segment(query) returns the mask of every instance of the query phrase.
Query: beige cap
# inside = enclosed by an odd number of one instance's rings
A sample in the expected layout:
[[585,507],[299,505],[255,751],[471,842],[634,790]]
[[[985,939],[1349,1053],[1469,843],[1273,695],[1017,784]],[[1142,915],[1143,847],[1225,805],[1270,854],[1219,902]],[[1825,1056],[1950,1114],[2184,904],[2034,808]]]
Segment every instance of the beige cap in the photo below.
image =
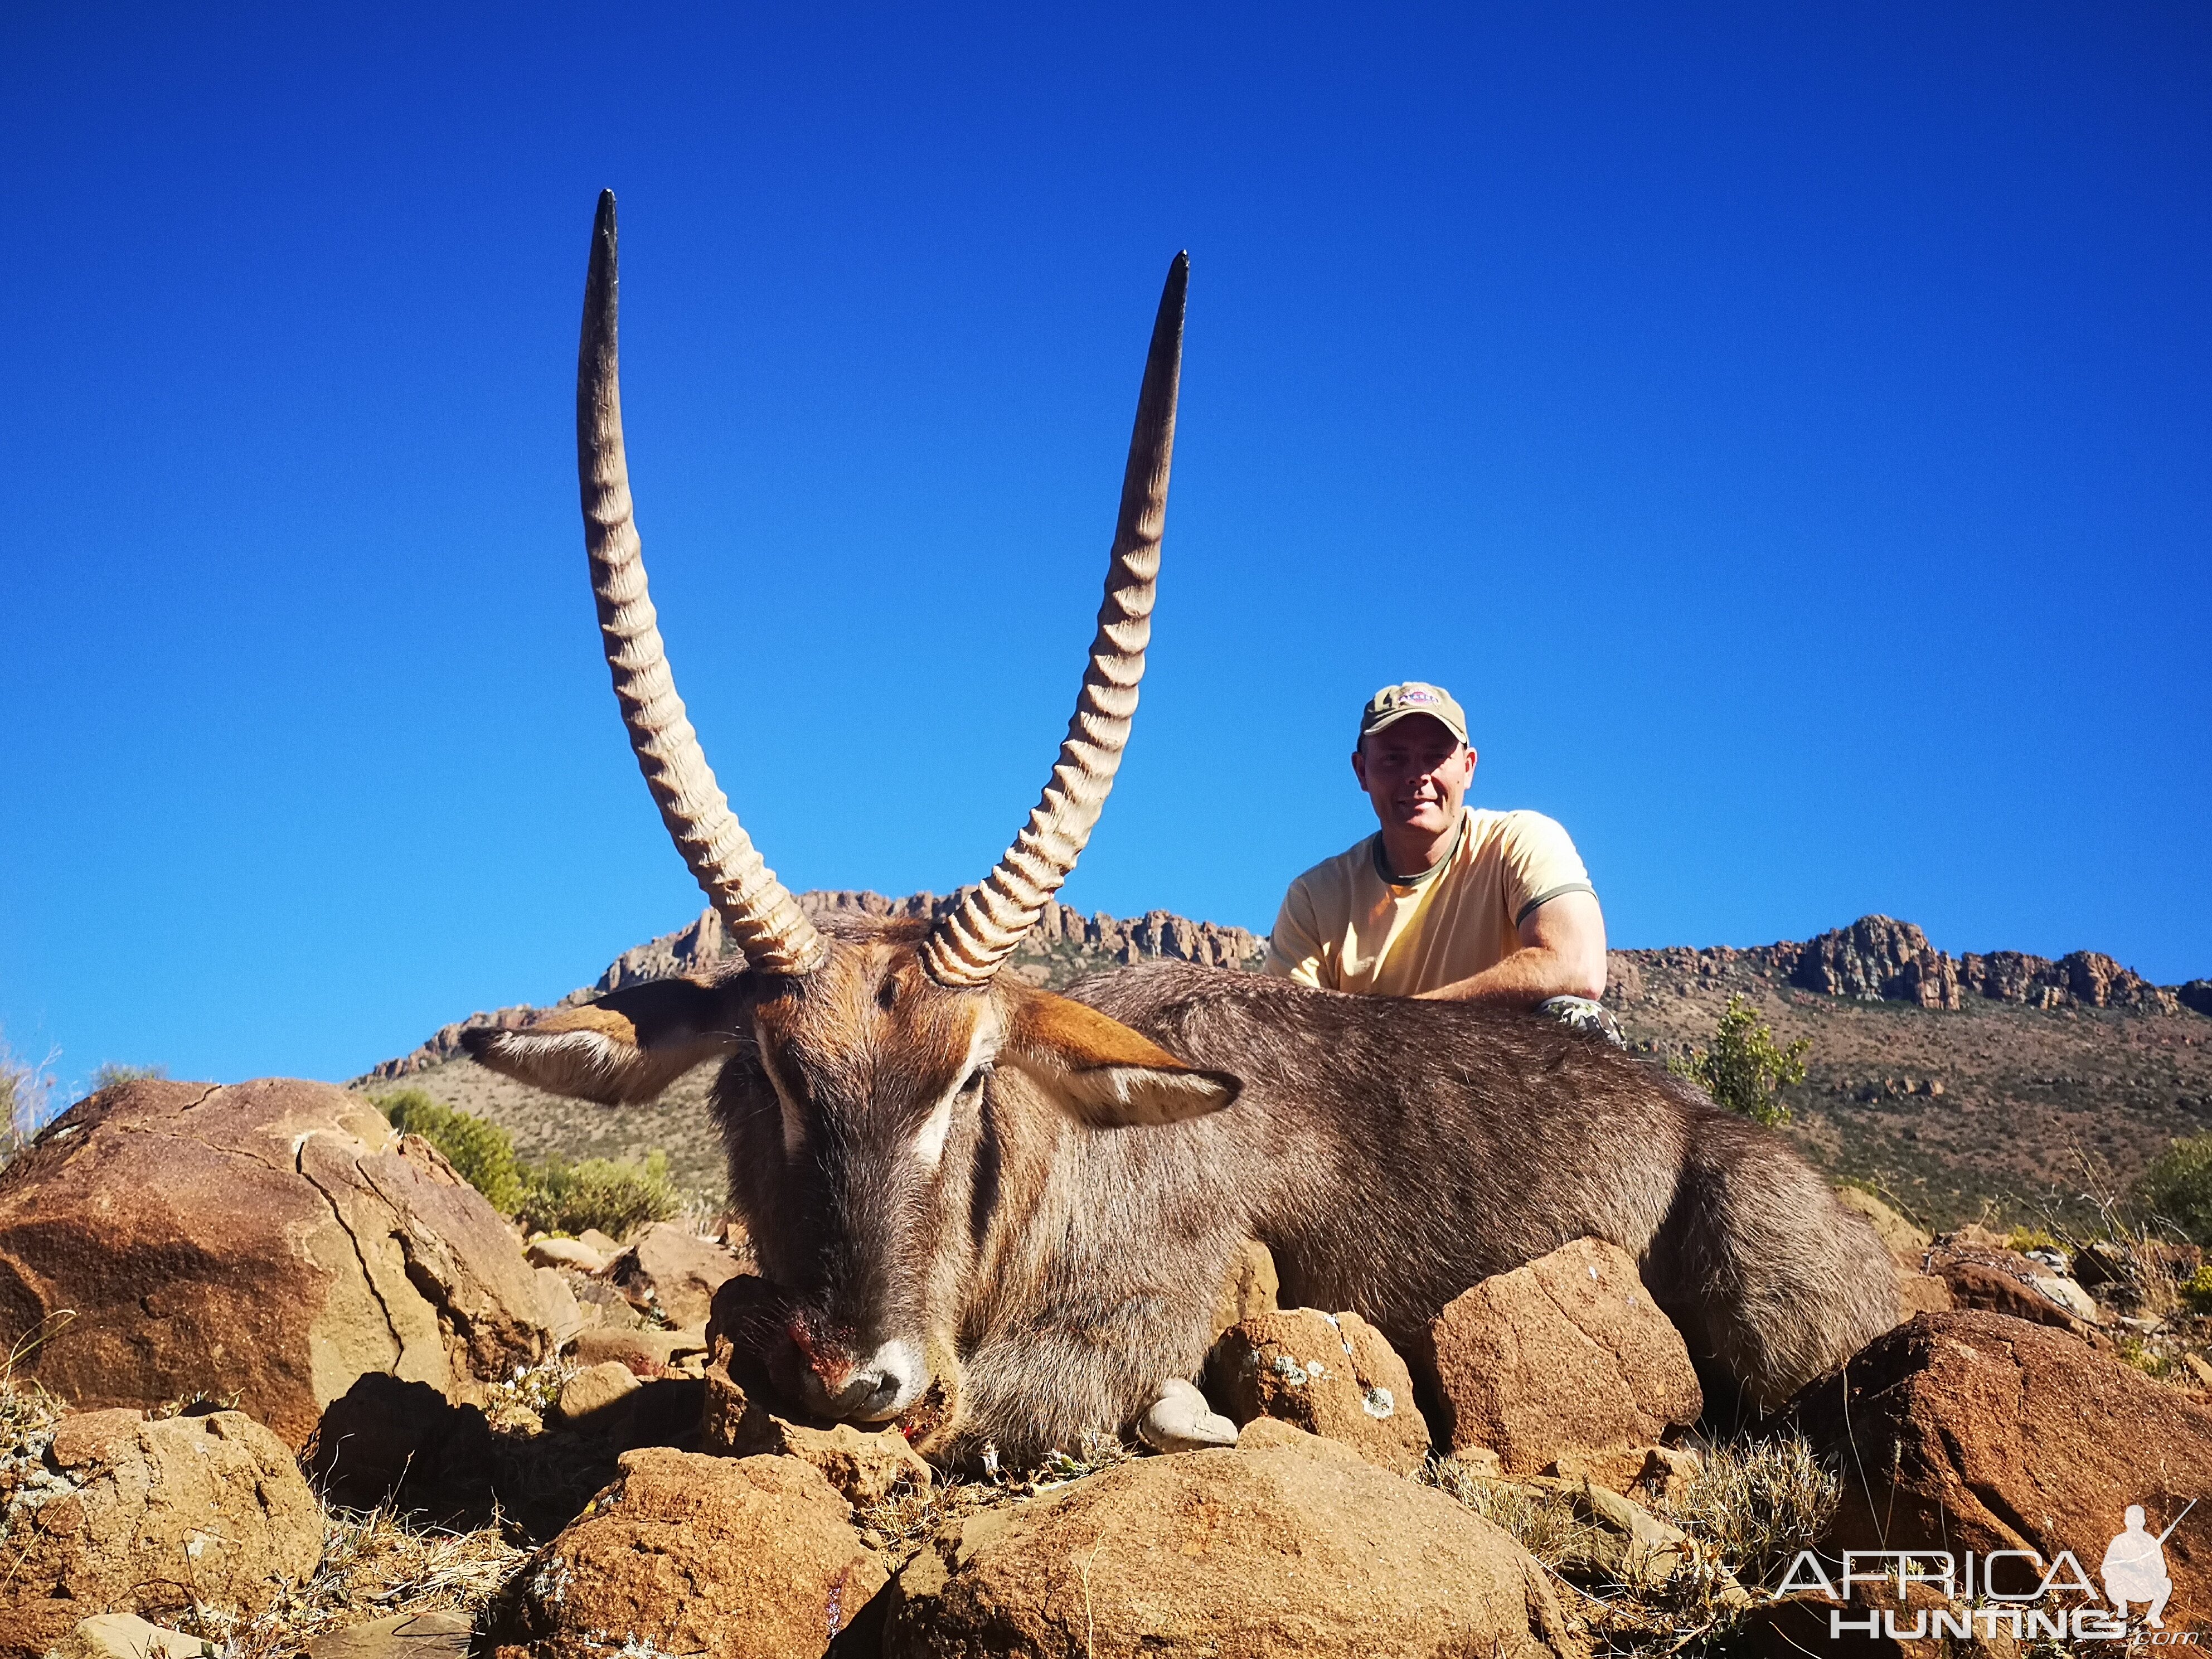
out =
[[1358,734],[1360,740],[1410,715],[1426,715],[1441,722],[1462,744],[1468,741],[1466,717],[1459,702],[1443,688],[1424,682],[1407,682],[1384,687],[1369,700],[1363,711]]

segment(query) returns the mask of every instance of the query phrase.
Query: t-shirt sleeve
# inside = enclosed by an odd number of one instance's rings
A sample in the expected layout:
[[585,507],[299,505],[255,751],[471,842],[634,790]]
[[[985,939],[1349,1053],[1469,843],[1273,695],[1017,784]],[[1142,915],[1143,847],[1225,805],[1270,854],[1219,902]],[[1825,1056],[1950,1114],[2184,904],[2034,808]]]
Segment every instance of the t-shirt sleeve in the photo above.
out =
[[1595,894],[1586,870],[1566,830],[1556,821],[1538,812],[1522,811],[1510,813],[1502,848],[1505,908],[1516,928],[1541,904],[1565,893],[1577,891]]
[[1325,988],[1322,979],[1323,952],[1313,919],[1311,901],[1303,877],[1292,884],[1285,896],[1267,945],[1262,969],[1265,973],[1316,988]]

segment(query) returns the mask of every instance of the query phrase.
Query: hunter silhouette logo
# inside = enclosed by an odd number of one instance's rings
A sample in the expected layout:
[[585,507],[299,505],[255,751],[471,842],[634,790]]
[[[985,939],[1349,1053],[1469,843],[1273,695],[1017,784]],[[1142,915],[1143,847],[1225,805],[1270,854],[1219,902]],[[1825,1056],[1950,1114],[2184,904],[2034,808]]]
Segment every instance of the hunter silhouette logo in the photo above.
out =
[[2106,1596],[2124,1620],[2130,1602],[2146,1602],[2145,1623],[2152,1628],[2163,1629],[2162,1613],[2173,1589],[2164,1562],[2163,1546],[2194,1504],[2194,1499],[2164,1532],[2153,1538],[2145,1528],[2145,1512],[2141,1505],[2129,1505],[2124,1515],[2125,1529],[2111,1541],[2100,1568]]
[[[1897,1640],[1994,1638],[2001,1630],[2015,1640],[2126,1640],[2130,1606],[2141,1607],[2146,1629],[2164,1632],[2163,1613],[2173,1590],[2163,1547],[2198,1500],[2192,1498],[2160,1534],[2148,1532],[2143,1505],[2130,1504],[2099,1565],[2103,1596],[2071,1550],[2046,1559],[2037,1551],[2006,1548],[1984,1553],[1897,1549],[1843,1552],[1841,1573],[1832,1578],[1813,1551],[1801,1551],[1771,1596],[1817,1589],[1829,1602],[1830,1639],[1853,1634]],[[1909,1587],[1916,1583],[1939,1593],[1948,1607],[1916,1607],[1899,1618]],[[1852,1607],[1854,1590],[1879,1588],[1897,1605]],[[2186,1632],[2151,1640],[2193,1645],[2197,1632]],[[2081,1600],[2062,1606],[2053,1596],[2068,1591]]]

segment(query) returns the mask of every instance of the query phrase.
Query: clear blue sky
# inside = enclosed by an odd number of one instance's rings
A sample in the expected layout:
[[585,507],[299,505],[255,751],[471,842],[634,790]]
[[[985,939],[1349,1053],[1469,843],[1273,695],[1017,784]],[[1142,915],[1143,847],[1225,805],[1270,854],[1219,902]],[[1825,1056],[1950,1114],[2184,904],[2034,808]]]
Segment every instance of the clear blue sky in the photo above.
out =
[[831,12],[826,9],[58,8],[11,12],[0,58],[8,645],[0,662],[0,1028],[69,1082],[112,1060],[195,1076],[349,1075],[474,1008],[556,995],[701,907],[635,773],[597,653],[573,480],[573,374],[587,230],[603,185],[623,203],[625,394],[641,526],[681,687],[740,813],[790,885],[945,890],[986,870],[1036,797],[1081,671],[1151,312],[1170,256],[1193,253],[1184,398],[1155,647],[1133,751],[1069,900],[1124,915],[1158,906],[1264,929],[1287,878],[1370,825],[1345,763],[1358,704],[1379,683],[1418,675],[1455,688],[1476,725],[1479,799],[1559,817],[1591,864],[1617,945],[1770,941],[1887,911],[1953,950],[2102,948],[2163,982],[2212,973],[2212,590],[2211,14],[2200,5],[1965,7],[1194,8]]

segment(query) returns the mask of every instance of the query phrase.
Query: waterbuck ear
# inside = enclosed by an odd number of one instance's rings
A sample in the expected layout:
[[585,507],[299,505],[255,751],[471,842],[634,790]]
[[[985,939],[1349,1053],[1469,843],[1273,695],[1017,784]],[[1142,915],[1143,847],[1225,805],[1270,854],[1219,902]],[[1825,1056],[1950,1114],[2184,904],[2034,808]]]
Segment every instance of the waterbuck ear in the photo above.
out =
[[461,1033],[462,1046],[480,1065],[550,1092],[611,1104],[635,1103],[652,1099],[698,1064],[731,1054],[738,1043],[728,988],[668,978],[623,988],[581,1006],[552,1012],[519,1030],[474,1028]]
[[1026,1073],[1075,1117],[1097,1127],[1177,1122],[1222,1109],[1235,1101],[1243,1085],[1233,1074],[1188,1066],[1136,1031],[1085,1005],[1050,994],[1023,988],[1014,999],[998,1060]]

